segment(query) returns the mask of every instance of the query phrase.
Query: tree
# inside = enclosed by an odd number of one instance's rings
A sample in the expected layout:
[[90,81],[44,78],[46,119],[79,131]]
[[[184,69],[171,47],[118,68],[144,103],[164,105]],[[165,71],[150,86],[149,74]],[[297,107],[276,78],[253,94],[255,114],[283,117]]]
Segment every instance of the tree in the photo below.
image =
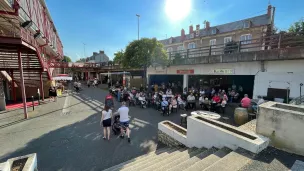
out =
[[167,65],[168,60],[168,56],[161,43],[154,38],[152,39],[147,38],[143,38],[139,40],[135,40],[129,43],[126,48],[123,57],[122,63],[123,67],[128,68],[141,68],[145,66],[149,66],[156,63],[159,64],[163,65]]
[[64,60],[63,58],[62,62],[72,62],[71,58],[67,56],[64,56]]
[[113,60],[114,63],[117,64],[121,64],[122,61],[124,57],[124,51],[122,50],[120,51],[119,51],[114,54],[115,56]]
[[299,35],[303,36],[304,34],[304,20],[302,19],[300,20],[299,21],[294,23],[295,24],[292,24],[288,30],[289,33],[294,33],[295,35]]

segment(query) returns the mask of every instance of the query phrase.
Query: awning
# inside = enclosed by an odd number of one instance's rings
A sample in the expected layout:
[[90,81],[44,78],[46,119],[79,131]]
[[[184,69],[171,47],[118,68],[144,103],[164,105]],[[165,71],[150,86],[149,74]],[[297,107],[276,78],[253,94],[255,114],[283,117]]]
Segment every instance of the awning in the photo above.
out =
[[52,79],[56,81],[61,80],[72,80],[72,77],[60,76],[62,77],[53,77]]

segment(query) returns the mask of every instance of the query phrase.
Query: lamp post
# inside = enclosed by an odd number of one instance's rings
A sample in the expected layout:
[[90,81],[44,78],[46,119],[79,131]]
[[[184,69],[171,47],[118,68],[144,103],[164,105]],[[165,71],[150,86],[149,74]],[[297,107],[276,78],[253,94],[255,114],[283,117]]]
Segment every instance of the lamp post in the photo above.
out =
[[138,19],[138,41],[139,39],[139,20],[140,16],[141,15],[137,14],[136,15]]

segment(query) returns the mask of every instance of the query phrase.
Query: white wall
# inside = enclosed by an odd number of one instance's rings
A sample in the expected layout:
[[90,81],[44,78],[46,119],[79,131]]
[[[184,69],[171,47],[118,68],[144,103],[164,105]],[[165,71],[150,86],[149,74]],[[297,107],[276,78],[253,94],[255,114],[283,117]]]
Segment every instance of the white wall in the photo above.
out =
[[[268,102],[259,106],[259,114],[257,118],[257,122],[256,131],[260,134],[266,136],[270,138],[270,143],[277,148],[285,150],[289,152],[294,153],[301,155],[304,155],[304,144],[303,146],[304,139],[304,135],[302,132],[304,129],[304,107],[292,105],[273,102]],[[276,107],[277,104],[281,105],[284,109]]]

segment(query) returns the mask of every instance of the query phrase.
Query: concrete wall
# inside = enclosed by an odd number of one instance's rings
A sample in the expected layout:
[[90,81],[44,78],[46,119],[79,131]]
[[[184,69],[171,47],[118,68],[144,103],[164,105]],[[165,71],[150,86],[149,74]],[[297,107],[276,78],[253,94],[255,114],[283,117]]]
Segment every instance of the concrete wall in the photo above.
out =
[[[253,140],[235,133],[223,128],[198,119],[193,116],[187,118],[187,147],[194,147],[201,148],[203,147],[208,148],[215,147],[220,148],[227,147],[234,150],[240,147],[245,149],[254,153],[258,153],[267,147],[269,142],[267,138],[253,134],[249,132],[244,132],[244,131],[232,126],[218,121],[212,120],[211,121],[215,122],[221,125],[223,125],[229,128],[246,134],[256,138]],[[209,120],[211,119],[206,119]]]
[[302,132],[304,129],[304,107],[296,106],[295,105],[283,104],[275,102],[268,102],[259,106],[259,113],[257,119],[256,131],[260,134],[269,137],[271,146],[272,145],[277,148],[301,155],[304,155],[304,144],[303,146],[304,139],[304,135]]
[[165,121],[158,123],[158,141],[162,142],[162,143],[167,145],[171,147],[186,146],[187,146],[187,137],[176,130],[175,130],[168,126],[163,123],[165,122],[169,122],[177,127],[178,127],[183,130],[187,132],[187,130],[180,126],[173,123],[169,121]]

